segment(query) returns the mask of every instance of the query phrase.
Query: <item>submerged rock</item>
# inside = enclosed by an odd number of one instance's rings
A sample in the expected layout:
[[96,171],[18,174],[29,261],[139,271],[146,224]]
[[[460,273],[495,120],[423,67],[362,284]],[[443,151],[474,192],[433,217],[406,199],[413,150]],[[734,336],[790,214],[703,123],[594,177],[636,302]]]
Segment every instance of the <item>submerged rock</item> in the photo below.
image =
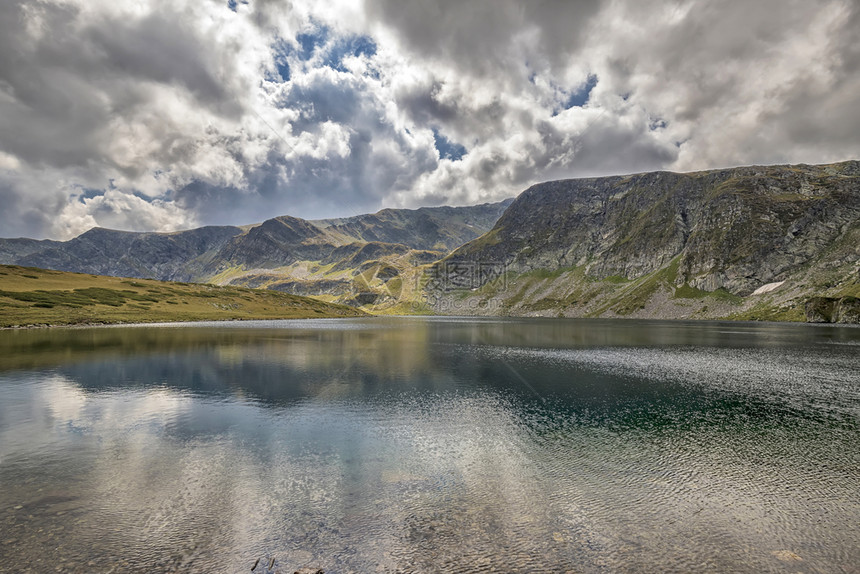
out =
[[785,562],[789,562],[804,561],[801,557],[795,553],[789,550],[780,550],[771,552],[771,554],[779,560]]

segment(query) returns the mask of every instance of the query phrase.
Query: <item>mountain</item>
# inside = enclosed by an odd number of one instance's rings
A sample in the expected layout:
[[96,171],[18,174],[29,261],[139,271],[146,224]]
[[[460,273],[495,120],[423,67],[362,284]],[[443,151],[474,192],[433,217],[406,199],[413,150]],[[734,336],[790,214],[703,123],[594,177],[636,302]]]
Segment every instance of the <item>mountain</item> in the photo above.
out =
[[61,244],[61,242],[46,240],[37,240],[25,238],[16,238],[14,239],[0,239],[0,263],[6,263],[15,261],[32,254]]
[[425,250],[450,251],[475,238],[490,229],[513,201],[509,199],[498,203],[489,203],[466,208],[450,207],[420,208],[415,210],[399,209],[385,209],[373,214],[341,219],[315,220],[311,223],[355,238],[362,241],[403,244],[413,249]]
[[[0,239],[0,263],[21,265],[72,272],[178,281],[189,281],[271,288],[296,294],[316,295],[331,301],[395,303],[390,291],[395,276],[412,273],[416,267],[439,259],[456,247],[479,236],[491,228],[512,200],[474,206],[409,209],[385,209],[377,213],[338,219],[310,221],[288,216],[276,217],[255,225],[240,227],[207,227],[171,233],[137,233],[94,228],[71,240],[63,242],[26,239]],[[373,294],[373,289],[385,287],[385,293]]]
[[[202,278],[201,269],[211,262],[230,239],[242,233],[242,229],[237,227],[204,227],[196,229],[171,233],[137,233],[94,228],[71,240],[64,242],[50,242],[41,249],[33,249],[28,253],[18,257],[0,259],[0,263],[13,264],[65,271],[115,276],[180,281],[187,281]],[[4,252],[4,246],[20,240],[1,239],[0,244],[0,253]]]
[[[557,181],[535,185],[519,195],[489,232],[457,249],[434,267],[435,280],[425,282],[423,295],[435,310],[466,309],[479,314],[550,315],[554,316],[717,317],[769,319],[856,320],[855,298],[860,296],[860,162],[850,161],[831,165],[745,167],[683,174],[660,172],[623,176]],[[461,290],[463,270],[472,275],[468,293]],[[503,273],[479,274],[480,267],[503,269]]]
[[205,269],[206,273],[216,274],[232,266],[244,266],[250,268],[275,268],[289,265],[302,260],[321,260],[349,239],[316,226],[305,220],[288,216],[282,216],[268,220],[244,233],[234,236],[219,250],[218,254]]
[[346,218],[310,221],[284,215],[246,227],[207,227],[175,233],[130,233],[95,228],[68,242],[0,239],[0,262],[95,274],[201,282],[276,290],[359,307],[372,312],[591,317],[768,319],[825,322],[860,322],[860,161],[824,165],[755,166],[687,173],[660,172],[546,182],[530,187],[514,200],[468,207],[442,207],[411,210],[385,209],[376,213]]

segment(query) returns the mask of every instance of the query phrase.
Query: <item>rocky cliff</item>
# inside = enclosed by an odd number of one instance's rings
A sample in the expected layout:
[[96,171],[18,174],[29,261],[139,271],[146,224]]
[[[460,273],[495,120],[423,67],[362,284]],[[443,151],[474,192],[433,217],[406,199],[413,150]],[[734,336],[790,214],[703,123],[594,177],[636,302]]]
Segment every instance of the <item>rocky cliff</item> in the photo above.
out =
[[[488,233],[456,250],[435,268],[443,276],[452,269],[474,268],[482,263],[503,266],[506,272],[504,286],[480,276],[472,289],[480,287],[480,293],[442,293],[443,305],[472,306],[474,311],[549,315],[801,318],[806,299],[813,296],[857,296],[860,262],[860,162],[851,161],[832,165],[746,167],[685,174],[658,172],[626,176],[557,181],[535,185],[521,194]],[[440,299],[438,283],[427,286],[426,293]]]

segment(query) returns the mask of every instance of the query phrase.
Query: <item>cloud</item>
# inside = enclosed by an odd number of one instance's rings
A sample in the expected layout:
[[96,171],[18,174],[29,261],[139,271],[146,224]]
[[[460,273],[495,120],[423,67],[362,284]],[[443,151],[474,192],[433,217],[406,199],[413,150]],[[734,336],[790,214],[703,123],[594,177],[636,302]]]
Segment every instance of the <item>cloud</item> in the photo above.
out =
[[[222,131],[235,131],[243,114],[242,98],[253,78],[242,73],[238,57],[219,58],[218,42],[228,47],[237,43],[241,30],[222,31],[213,17],[202,21],[190,7],[149,6],[150,10],[137,10],[136,3],[118,7],[100,3],[4,3],[0,9],[0,112],[0,150],[15,161],[16,167],[0,173],[7,195],[15,195],[15,202],[25,213],[42,210],[39,218],[33,213],[22,231],[38,236],[64,236],[84,231],[82,224],[113,224],[132,230],[151,222],[142,209],[167,204],[160,199],[177,180],[201,177],[216,181],[231,180],[230,153],[223,145]],[[139,209],[122,209],[126,217],[114,218],[112,210],[95,209],[96,205],[115,203],[107,194],[103,202],[89,202],[93,210],[86,219],[69,215],[80,211],[73,194],[78,187],[119,190],[130,197],[140,193],[159,200],[138,205]],[[180,214],[166,207],[164,216],[173,215],[174,226],[195,220],[194,214]],[[12,213],[6,212],[3,229],[22,226]]]
[[476,77],[491,78],[497,83],[515,82],[524,68],[538,69],[545,66],[566,68],[566,62],[580,46],[587,31],[590,19],[597,13],[602,3],[597,0],[521,2],[513,0],[479,0],[468,2],[453,0],[370,0],[366,3],[368,19],[392,31],[403,49],[418,57],[452,66],[463,73]]
[[860,113],[848,109],[848,101],[857,103],[858,71],[858,5],[841,1],[766,3],[749,4],[733,0],[717,2],[615,4],[592,32],[598,36],[618,29],[618,22],[626,22],[624,42],[595,47],[608,64],[600,75],[618,93],[630,94],[630,101],[666,124],[663,133],[681,143],[678,159],[667,166],[674,169],[699,169],[753,163],[799,162],[824,162],[858,157],[857,129],[860,125]]
[[131,229],[173,229],[205,224],[242,224],[282,214],[312,217],[347,216],[386,207],[499,200],[541,180],[661,169],[690,170],[754,163],[823,162],[860,157],[860,7],[848,0],[763,0],[753,5],[739,0],[550,1],[478,0],[466,3],[442,0],[293,1],[45,0],[37,3],[11,0],[0,7],[0,235],[68,238],[94,225]]

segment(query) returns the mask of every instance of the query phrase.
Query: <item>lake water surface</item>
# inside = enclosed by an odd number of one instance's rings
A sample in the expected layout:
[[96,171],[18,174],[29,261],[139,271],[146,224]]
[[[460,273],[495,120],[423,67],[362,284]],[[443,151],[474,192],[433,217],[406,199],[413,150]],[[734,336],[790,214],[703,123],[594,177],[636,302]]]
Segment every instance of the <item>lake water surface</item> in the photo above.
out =
[[275,558],[274,570],[290,574],[300,566],[320,566],[328,574],[352,572],[860,572],[860,328],[742,323],[501,319],[375,318],[14,331],[0,332],[0,572],[248,572],[259,557],[258,574]]

